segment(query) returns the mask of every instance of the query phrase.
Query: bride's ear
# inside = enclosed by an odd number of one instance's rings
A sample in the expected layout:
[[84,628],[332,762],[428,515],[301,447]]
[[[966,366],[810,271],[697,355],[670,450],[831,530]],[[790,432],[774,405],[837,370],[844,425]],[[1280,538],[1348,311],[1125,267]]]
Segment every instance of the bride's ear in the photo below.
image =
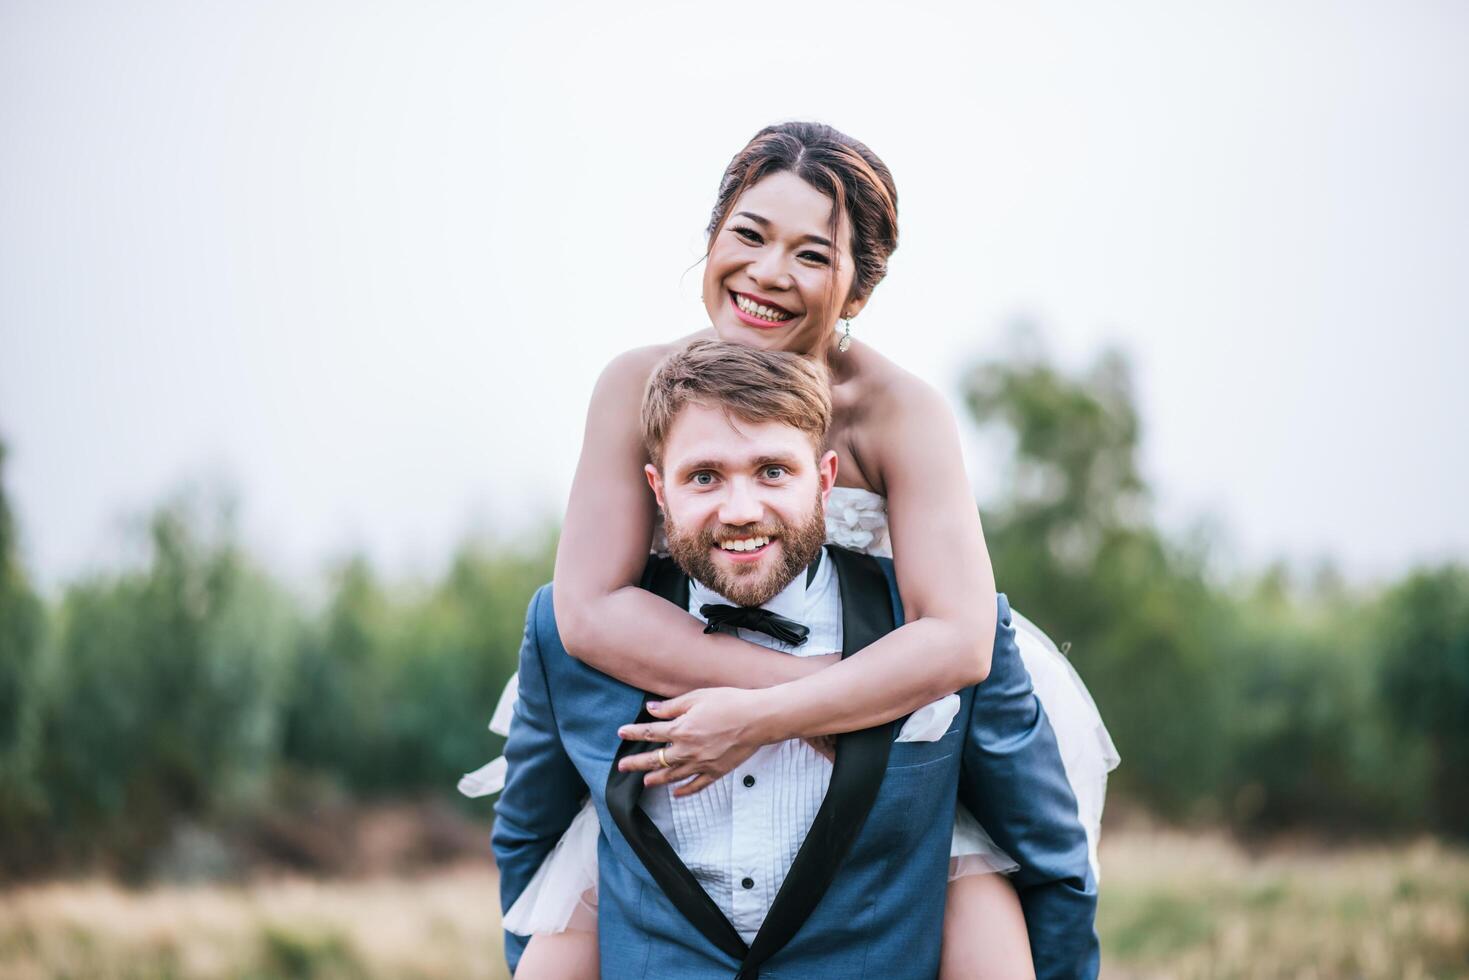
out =
[[657,467],[649,463],[644,466],[645,475],[660,509],[665,509],[661,475]]

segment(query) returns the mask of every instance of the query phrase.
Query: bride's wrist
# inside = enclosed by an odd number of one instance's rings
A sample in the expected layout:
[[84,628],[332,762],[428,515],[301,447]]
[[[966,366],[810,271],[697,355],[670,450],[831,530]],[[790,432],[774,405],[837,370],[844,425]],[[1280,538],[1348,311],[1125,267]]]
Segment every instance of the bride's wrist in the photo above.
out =
[[762,745],[773,744],[797,737],[790,729],[788,688],[792,685],[788,682],[751,692],[748,729],[754,736],[752,740]]

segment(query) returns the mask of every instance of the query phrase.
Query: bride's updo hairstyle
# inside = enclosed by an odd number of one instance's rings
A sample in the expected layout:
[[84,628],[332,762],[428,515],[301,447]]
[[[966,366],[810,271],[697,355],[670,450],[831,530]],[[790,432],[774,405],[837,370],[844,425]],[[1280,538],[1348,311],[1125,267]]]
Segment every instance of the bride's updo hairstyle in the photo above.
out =
[[707,231],[711,243],[722,228],[732,205],[747,188],[769,175],[789,171],[834,200],[829,237],[835,243],[841,214],[847,213],[851,224],[851,247],[855,268],[849,300],[866,298],[886,274],[888,258],[898,245],[897,196],[891,173],[883,162],[864,144],[827,125],[810,122],[788,122],[765,127],[732,159],[724,174]]

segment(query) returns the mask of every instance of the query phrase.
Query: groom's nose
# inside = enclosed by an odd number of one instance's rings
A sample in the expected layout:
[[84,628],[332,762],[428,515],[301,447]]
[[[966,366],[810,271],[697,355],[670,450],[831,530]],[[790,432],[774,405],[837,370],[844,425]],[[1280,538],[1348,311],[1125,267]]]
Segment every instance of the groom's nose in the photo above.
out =
[[754,493],[749,481],[741,479],[734,479],[727,484],[727,492],[720,505],[719,518],[724,524],[738,526],[760,522],[763,515],[763,507]]

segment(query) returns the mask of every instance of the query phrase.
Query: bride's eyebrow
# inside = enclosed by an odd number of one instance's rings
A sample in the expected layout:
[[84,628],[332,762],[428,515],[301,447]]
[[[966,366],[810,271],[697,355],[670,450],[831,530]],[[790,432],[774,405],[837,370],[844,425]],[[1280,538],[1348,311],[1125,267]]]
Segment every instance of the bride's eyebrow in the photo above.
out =
[[[744,217],[758,224],[763,228],[770,228],[771,222],[767,219],[752,212],[742,211],[735,214],[739,217]],[[801,237],[800,241],[813,243],[828,247],[832,245],[831,241],[824,237],[812,234],[808,234]]]

